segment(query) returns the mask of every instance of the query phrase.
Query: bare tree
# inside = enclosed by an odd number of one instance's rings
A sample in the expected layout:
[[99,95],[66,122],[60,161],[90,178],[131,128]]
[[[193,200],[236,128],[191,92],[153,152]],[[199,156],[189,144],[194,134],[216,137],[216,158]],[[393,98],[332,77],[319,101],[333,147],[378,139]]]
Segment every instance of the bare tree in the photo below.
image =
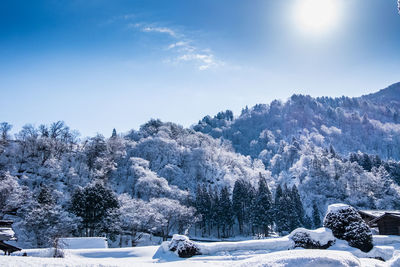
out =
[[12,125],[6,122],[1,122],[0,125],[0,137],[2,141],[7,141],[9,136],[8,134],[12,127]]

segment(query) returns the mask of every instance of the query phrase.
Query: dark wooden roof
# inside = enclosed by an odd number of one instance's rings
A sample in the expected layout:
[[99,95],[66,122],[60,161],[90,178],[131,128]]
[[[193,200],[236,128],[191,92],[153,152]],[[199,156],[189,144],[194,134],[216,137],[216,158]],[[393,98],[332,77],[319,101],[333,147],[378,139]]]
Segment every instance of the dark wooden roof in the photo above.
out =
[[390,217],[395,219],[399,221],[400,224],[400,213],[395,212],[391,213],[389,212],[387,212],[381,216],[378,217],[370,221],[371,224],[376,223],[381,220],[385,218],[386,217]]
[[400,214],[400,211],[398,210],[359,210],[357,211],[361,214],[359,215],[364,215],[372,218],[376,218],[381,216],[385,214],[386,213],[396,213]]
[[8,228],[12,228],[11,227],[13,223],[13,221],[11,220],[0,220],[0,227]]
[[0,250],[1,250],[8,253],[12,253],[14,252],[22,250],[19,248],[6,243],[4,241],[0,241]]

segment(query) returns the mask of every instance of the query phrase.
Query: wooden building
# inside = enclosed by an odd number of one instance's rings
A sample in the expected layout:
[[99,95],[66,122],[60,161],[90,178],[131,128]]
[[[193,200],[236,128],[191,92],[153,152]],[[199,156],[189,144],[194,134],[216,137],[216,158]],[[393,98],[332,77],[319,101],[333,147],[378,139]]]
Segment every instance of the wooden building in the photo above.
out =
[[369,222],[370,227],[377,227],[379,230],[379,234],[382,235],[400,235],[400,213],[386,213],[381,216]]
[[387,211],[379,210],[359,210],[359,214],[370,227],[377,230],[380,235],[400,235],[400,211],[395,211],[385,210]]
[[22,250],[20,248],[16,247],[5,242],[4,241],[0,241],[0,251],[1,249],[4,253],[4,255],[9,255],[14,252]]
[[15,235],[14,237],[14,232],[12,229],[12,225],[13,221],[9,220],[0,220],[0,250],[4,251],[5,256],[6,254],[10,255],[12,253],[16,251],[20,251],[21,249],[14,246],[8,243],[7,242],[7,241],[16,240]]

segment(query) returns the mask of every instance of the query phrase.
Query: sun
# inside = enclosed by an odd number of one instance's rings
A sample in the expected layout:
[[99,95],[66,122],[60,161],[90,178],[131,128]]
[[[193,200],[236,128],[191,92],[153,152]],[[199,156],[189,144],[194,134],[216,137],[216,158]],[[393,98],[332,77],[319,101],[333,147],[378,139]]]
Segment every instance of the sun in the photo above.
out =
[[296,26],[300,28],[302,31],[313,34],[326,32],[330,30],[335,27],[338,22],[339,18],[339,5],[338,0],[298,0],[294,7],[294,14]]

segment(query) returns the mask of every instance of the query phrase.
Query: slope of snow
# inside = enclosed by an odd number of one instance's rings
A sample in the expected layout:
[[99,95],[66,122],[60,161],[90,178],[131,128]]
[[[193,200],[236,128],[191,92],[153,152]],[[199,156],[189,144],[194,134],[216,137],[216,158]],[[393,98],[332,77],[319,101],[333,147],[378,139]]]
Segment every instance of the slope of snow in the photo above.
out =
[[[287,250],[293,246],[293,242],[287,236],[280,238],[234,242],[197,243],[204,254],[185,259],[177,257],[174,253],[168,250],[168,242],[164,242],[161,246],[133,247],[126,248],[78,249],[64,249],[65,258],[51,258],[53,249],[30,249],[15,253],[11,256],[0,256],[0,266],[9,267],[19,267],[42,266],[54,267],[75,266],[145,266],[188,266],[192,267],[201,266],[268,266],[275,267],[284,266],[307,267],[322,266],[326,267],[335,266],[387,267],[400,267],[400,243],[390,236],[379,236],[379,243],[393,243],[389,245],[379,245],[369,252],[364,253],[355,248],[349,247],[346,241],[337,240],[333,246],[326,250],[309,250],[301,249]],[[379,261],[374,257],[384,258],[387,262]],[[21,256],[25,251],[29,257]],[[322,231],[318,229],[317,233]]]
[[235,242],[224,242],[202,243],[198,243],[198,245],[202,254],[211,254],[223,251],[246,250],[252,250],[250,251],[259,250],[266,250],[270,251],[285,250],[292,248],[295,243],[286,236],[286,237],[268,239],[260,240],[254,240]]
[[276,267],[293,266],[312,267],[316,266],[333,267],[341,266],[346,267],[353,267],[362,266],[360,260],[348,252],[331,251],[321,250],[295,250],[291,251],[283,251],[271,253],[264,255],[258,256],[245,261],[238,266],[246,267],[263,266],[272,266]]
[[385,245],[397,243],[400,244],[400,236],[388,235],[373,235],[373,241],[374,245]]
[[77,238],[60,238],[59,240],[59,246],[67,249],[80,249],[101,248],[108,248],[107,239],[103,237],[81,237]]

